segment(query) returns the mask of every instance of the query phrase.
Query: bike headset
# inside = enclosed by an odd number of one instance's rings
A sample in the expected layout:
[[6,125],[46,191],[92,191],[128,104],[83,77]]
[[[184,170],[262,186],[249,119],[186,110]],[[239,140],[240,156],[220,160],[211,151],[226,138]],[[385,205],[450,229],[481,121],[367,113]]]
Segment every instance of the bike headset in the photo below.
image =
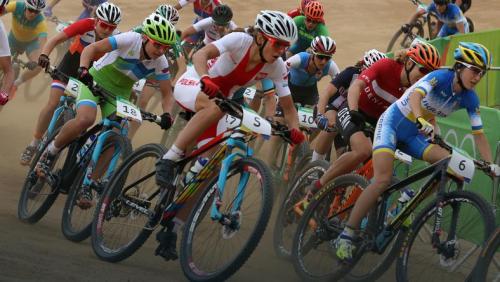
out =
[[[256,18],[254,28],[258,31],[265,35],[263,36],[265,40],[263,44],[259,48],[259,54],[260,58],[263,63],[267,63],[263,55],[263,50],[269,40],[265,37],[267,36],[281,41],[287,42],[291,45],[297,40],[298,36],[298,31],[296,26],[293,20],[287,15],[279,11],[265,10],[259,13]],[[256,35],[254,32],[254,40]]]
[[458,82],[461,88],[465,90],[467,89],[464,85],[460,74],[464,67],[467,67],[461,63],[469,64],[479,68],[485,71],[489,69],[492,63],[492,57],[488,49],[483,45],[478,43],[468,42],[459,42],[458,47],[454,51],[454,57],[456,61],[452,69],[456,72]]
[[[418,64],[431,71],[438,69],[440,66],[440,58],[439,53],[436,48],[432,45],[427,43],[418,43],[411,47],[410,47],[406,53],[406,59],[404,62],[404,68],[408,82],[411,84],[410,77],[409,78],[410,73]],[[409,58],[413,61],[413,65],[408,70],[406,66],[406,62]]]

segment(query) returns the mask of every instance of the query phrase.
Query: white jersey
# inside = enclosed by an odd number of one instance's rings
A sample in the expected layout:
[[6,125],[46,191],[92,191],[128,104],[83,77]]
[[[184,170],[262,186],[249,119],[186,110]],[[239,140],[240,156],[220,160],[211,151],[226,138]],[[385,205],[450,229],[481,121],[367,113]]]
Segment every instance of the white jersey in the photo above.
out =
[[163,56],[153,60],[140,60],[142,45],[142,34],[131,31],[109,37],[109,41],[112,46],[113,51],[105,54],[104,56],[94,63],[93,68],[99,71],[109,65],[113,67],[114,70],[120,72],[134,82],[144,78],[153,78],[157,80],[168,80],[170,77],[167,59]]
[[10,49],[9,45],[6,31],[4,26],[2,20],[0,20],[0,57],[6,57],[11,55]]
[[254,38],[246,33],[238,32],[233,32],[212,43],[221,52],[219,57],[208,62],[209,66],[209,70],[208,74],[221,89],[224,94],[232,96],[235,91],[242,87],[246,87],[251,86],[266,78],[272,80],[274,84],[279,97],[290,95],[290,91],[288,85],[288,72],[285,63],[280,57],[273,63],[266,63],[251,70],[245,71],[247,63],[243,61],[248,61],[250,48],[253,42]]
[[[217,26],[213,20],[211,16],[207,18],[203,19],[194,24],[193,27],[197,32],[203,31],[205,32],[204,41],[203,41],[205,45],[206,45],[221,38],[222,37],[217,30]],[[233,30],[237,28],[237,25],[232,21],[230,21],[229,24],[228,28],[229,30]]]

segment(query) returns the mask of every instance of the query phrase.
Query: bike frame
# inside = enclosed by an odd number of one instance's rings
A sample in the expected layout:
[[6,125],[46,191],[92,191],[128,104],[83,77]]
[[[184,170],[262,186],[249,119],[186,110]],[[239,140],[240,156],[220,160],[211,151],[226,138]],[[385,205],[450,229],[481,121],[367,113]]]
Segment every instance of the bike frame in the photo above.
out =
[[69,96],[63,95],[60,97],[60,101],[58,106],[54,112],[54,113],[48,127],[46,136],[50,136],[55,129],[55,126],[57,121],[63,112],[67,110],[74,111],[73,106],[75,102],[75,98]]

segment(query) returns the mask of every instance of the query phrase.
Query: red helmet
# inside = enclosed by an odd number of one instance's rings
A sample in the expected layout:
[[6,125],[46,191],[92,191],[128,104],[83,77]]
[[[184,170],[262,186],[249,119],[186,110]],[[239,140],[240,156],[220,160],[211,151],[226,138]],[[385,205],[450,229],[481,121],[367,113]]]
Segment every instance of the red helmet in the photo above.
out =
[[409,48],[407,52],[407,56],[417,63],[425,67],[430,70],[434,70],[440,68],[440,56],[438,51],[433,45],[425,43],[418,43]]
[[316,0],[301,0],[300,9],[303,13],[305,10],[306,5],[310,2],[314,1]]
[[323,6],[320,2],[316,1],[310,1],[306,6],[304,11],[304,15],[308,18],[318,21],[323,21],[324,11]]

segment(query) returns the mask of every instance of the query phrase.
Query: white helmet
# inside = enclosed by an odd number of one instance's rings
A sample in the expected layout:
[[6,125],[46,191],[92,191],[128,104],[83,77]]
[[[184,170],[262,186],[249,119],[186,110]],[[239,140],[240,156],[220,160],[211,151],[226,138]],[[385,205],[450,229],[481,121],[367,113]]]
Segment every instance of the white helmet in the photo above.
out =
[[159,6],[158,7],[155,11],[155,13],[160,15],[162,16],[170,22],[171,24],[176,25],[179,19],[179,13],[177,9],[170,5],[163,4]]
[[363,60],[364,64],[366,68],[370,67],[373,64],[379,60],[387,57],[385,54],[375,49],[372,49],[364,53]]
[[278,11],[264,10],[259,13],[256,18],[255,23],[255,27],[257,28],[265,34],[271,37],[284,41],[288,42],[292,44],[297,40],[298,34],[297,28],[293,20],[288,15]]
[[26,0],[24,1],[27,8],[35,10],[40,11],[44,9],[46,5],[45,0]]
[[314,38],[311,42],[311,49],[314,54],[324,55],[328,55],[331,56],[335,53],[336,49],[336,42],[331,38],[327,36],[318,36]]
[[97,8],[95,13],[96,13],[97,18],[108,23],[116,25],[120,23],[121,19],[121,12],[120,8],[116,5],[108,2],[107,2],[100,4]]

